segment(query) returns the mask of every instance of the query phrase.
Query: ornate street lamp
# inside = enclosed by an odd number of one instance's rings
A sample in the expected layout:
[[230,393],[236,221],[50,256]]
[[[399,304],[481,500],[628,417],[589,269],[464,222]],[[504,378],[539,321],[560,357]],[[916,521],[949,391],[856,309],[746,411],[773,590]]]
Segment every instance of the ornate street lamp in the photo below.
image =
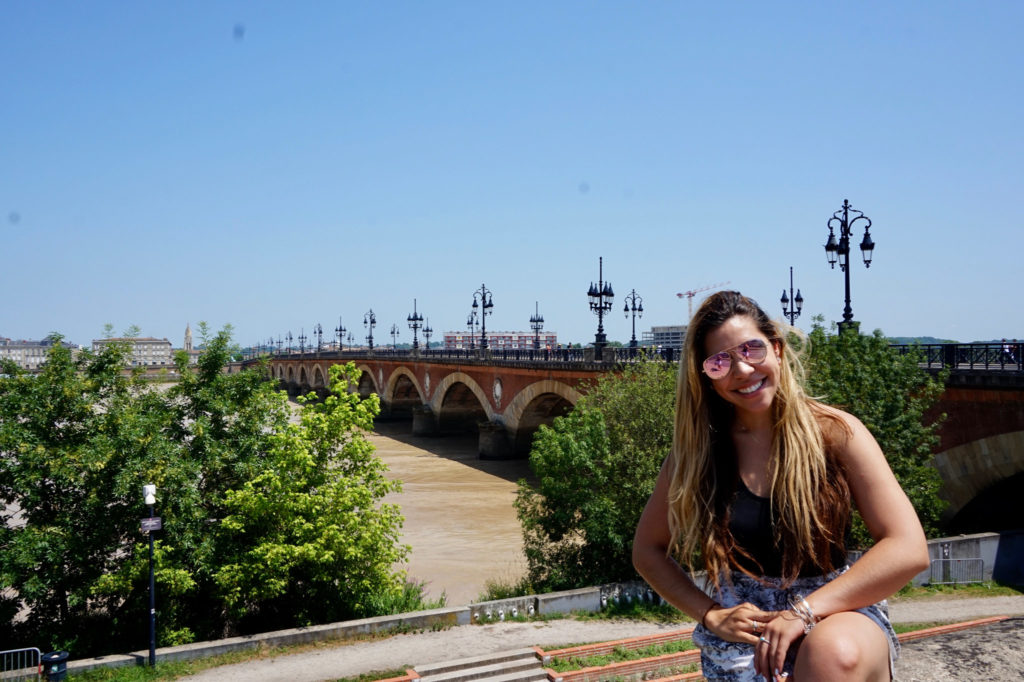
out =
[[364,328],[368,329],[368,334],[367,338],[369,351],[373,351],[373,330],[376,325],[376,318],[372,308],[368,312],[364,314]]
[[425,342],[426,350],[429,351],[430,347],[430,339],[434,331],[431,327],[428,318],[423,329],[423,333],[425,338]]
[[350,330],[347,335],[347,339],[351,348],[352,348],[354,339],[355,338],[352,332]]
[[400,328],[395,324],[393,324],[390,333],[392,337],[393,341],[393,350],[397,352],[397,338],[400,332]]
[[[837,323],[841,333],[855,327],[851,305],[850,284],[850,265],[849,261],[850,241],[853,225],[859,221],[864,221],[864,237],[860,245],[865,266],[870,267],[875,245],[870,235],[871,220],[860,211],[852,209],[848,200],[844,200],[843,207],[828,220],[829,236],[825,248],[828,262],[833,269],[838,260],[841,269],[844,273],[845,285],[845,304],[842,322]],[[838,243],[834,231],[838,227],[840,235]],[[849,213],[856,214],[851,220]]]
[[[790,265],[790,284],[788,296],[785,288],[782,293],[781,302],[784,315],[789,318],[789,322],[791,326],[795,326],[795,319],[800,316],[804,300],[798,288],[794,297],[793,291],[793,269]],[[790,300],[792,300],[792,308],[789,307]]]
[[277,351],[277,355],[281,354],[282,345],[283,343],[281,338],[279,334],[277,341],[276,340]]
[[413,352],[417,350],[419,346],[417,334],[419,329],[423,326],[423,316],[417,312],[417,301],[414,297],[414,312],[406,317],[409,328],[413,330],[414,334],[414,339],[412,345]]
[[317,339],[317,353],[319,354],[322,348],[322,325],[318,322],[313,329],[316,335]]
[[487,350],[486,325],[486,316],[492,314],[493,304],[491,293],[483,283],[480,289],[474,292],[473,298],[472,309],[473,313],[476,313],[479,307],[480,313],[479,317],[481,329],[480,349]]
[[344,348],[343,346],[346,332],[348,331],[343,325],[341,316],[339,316],[339,325],[335,328],[335,332],[338,338],[339,347],[339,351],[343,352]]
[[300,345],[300,354],[304,354],[305,348],[305,342],[307,338],[304,333],[304,328],[300,328],[300,334],[298,338]]
[[603,281],[603,257],[599,257],[599,281],[596,287],[592,281],[588,290],[589,306],[591,311],[598,315],[599,321],[594,343],[595,351],[594,360],[602,361],[603,351],[607,344],[603,326],[603,316],[611,311],[614,293],[610,282]]
[[629,345],[630,348],[636,348],[638,344],[635,334],[635,322],[637,317],[642,317],[643,313],[642,298],[636,292],[634,288],[630,294],[626,295],[624,299],[625,303],[624,310],[625,317],[629,317],[632,312],[632,336]]
[[535,313],[530,318],[530,326],[534,333],[534,339],[533,346],[534,350],[540,350],[540,333],[543,329],[544,319],[539,313],[539,303],[535,301]]
[[467,321],[466,323],[470,330],[470,350],[475,349],[476,327],[478,324],[478,314],[476,310],[472,310],[467,317]]
[[292,349],[293,336],[290,329],[285,338],[287,342],[288,354],[291,355],[293,348]]

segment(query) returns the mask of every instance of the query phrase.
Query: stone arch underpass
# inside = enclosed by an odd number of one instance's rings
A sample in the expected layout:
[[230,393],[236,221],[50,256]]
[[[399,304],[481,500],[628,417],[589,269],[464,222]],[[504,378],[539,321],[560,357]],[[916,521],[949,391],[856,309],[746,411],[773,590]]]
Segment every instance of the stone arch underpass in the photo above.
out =
[[936,455],[933,461],[943,480],[942,496],[950,503],[943,515],[951,532],[972,532],[979,527],[991,531],[1024,528],[1024,506],[1020,499],[1020,492],[1024,483],[1024,430],[982,438],[950,448]]
[[509,435],[512,454],[518,457],[528,456],[534,434],[542,424],[550,424],[555,417],[562,416],[570,411],[578,401],[581,394],[576,389],[561,382],[547,379],[529,385],[519,392],[504,411],[504,422]]
[[388,378],[382,402],[387,408],[390,415],[396,417],[407,417],[412,415],[414,409],[421,406],[426,402],[424,398],[425,393],[416,375],[406,367],[400,366],[395,369]]
[[467,432],[477,432],[480,424],[494,422],[495,414],[486,394],[474,378],[460,371],[454,371],[445,376],[438,384],[429,403],[429,410],[433,413],[437,430],[442,433]]

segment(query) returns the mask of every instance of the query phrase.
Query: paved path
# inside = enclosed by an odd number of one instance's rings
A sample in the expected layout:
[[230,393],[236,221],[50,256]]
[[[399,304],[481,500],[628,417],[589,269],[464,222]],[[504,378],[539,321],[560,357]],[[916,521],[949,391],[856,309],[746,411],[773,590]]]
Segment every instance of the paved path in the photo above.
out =
[[[188,678],[193,681],[226,682],[253,680],[264,682],[293,682],[331,680],[376,671],[385,671],[537,645],[546,648],[589,642],[619,639],[676,629],[682,626],[625,621],[582,621],[565,619],[541,622],[459,626],[442,631],[400,635],[380,640],[349,643],[330,643],[310,651],[215,668]],[[906,644],[897,668],[898,682],[966,679],[965,669],[977,680],[979,674],[990,680],[1024,679],[1024,623],[1018,619],[1003,625],[986,627]],[[992,615],[1024,616],[1024,596],[895,602],[890,606],[893,621],[905,623],[964,621]]]

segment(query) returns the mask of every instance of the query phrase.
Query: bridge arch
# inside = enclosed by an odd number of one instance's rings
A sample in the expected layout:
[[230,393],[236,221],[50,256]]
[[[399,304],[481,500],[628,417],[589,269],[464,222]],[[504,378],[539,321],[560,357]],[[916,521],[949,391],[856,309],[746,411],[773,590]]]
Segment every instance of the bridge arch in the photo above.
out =
[[313,370],[312,387],[313,389],[322,388],[326,388],[327,384],[323,368],[319,364],[314,366]]
[[[439,429],[443,432],[456,430],[475,431],[477,423],[482,421],[491,422],[495,420],[495,413],[484,391],[473,377],[460,371],[455,371],[445,376],[438,384],[434,391],[429,407],[436,416]],[[475,402],[469,398],[475,396]]]
[[364,363],[360,363],[357,368],[360,372],[360,376],[358,381],[357,390],[361,398],[369,397],[370,394],[375,393],[380,396],[381,392],[377,384],[373,369],[368,365]]
[[[944,513],[946,520],[952,519],[972,502],[1001,482],[1024,473],[1024,430],[1009,433],[998,434],[959,445],[937,454],[933,461],[943,480],[942,495],[950,503]],[[1019,505],[1019,496],[1015,504]]]
[[416,375],[408,368],[404,366],[399,366],[392,371],[388,378],[383,401],[386,403],[392,416],[410,416],[414,408],[424,404],[424,392]]
[[581,393],[576,389],[561,382],[549,379],[545,379],[524,387],[509,404],[504,412],[505,425],[510,434],[514,434],[513,450],[516,455],[523,456],[528,455],[534,434],[541,424],[550,424],[555,417],[564,415],[572,409],[581,397]]

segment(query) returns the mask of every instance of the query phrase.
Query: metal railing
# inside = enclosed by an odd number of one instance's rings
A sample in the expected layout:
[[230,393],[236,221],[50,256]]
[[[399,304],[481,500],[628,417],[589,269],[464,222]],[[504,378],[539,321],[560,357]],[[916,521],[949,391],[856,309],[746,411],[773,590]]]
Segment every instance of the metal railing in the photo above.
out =
[[919,352],[922,358],[921,363],[929,369],[940,369],[944,367],[954,370],[981,370],[1024,371],[1024,358],[1022,352],[1024,345],[1018,342],[1005,343],[963,343],[906,345],[894,343],[893,347],[903,354]]
[[29,648],[0,651],[0,679],[5,682],[16,681],[41,680],[40,650],[33,647]]
[[[594,348],[527,349],[498,349],[490,348],[485,351],[478,349],[421,349],[414,353],[411,349],[398,349],[378,347],[371,352],[374,357],[430,360],[489,361],[564,363],[575,363],[594,362]],[[679,360],[680,350],[671,348],[656,349],[647,347],[605,347],[602,353],[602,363],[618,364],[638,361],[642,359],[675,362]],[[349,357],[366,357],[371,353],[365,349],[340,351],[335,350],[303,353],[283,351],[272,356],[276,359],[286,358],[305,359],[318,357],[339,359]]]
[[984,581],[984,561],[980,558],[962,558],[960,559],[935,559],[931,561],[930,576],[929,583],[934,584],[953,584],[980,583]]

